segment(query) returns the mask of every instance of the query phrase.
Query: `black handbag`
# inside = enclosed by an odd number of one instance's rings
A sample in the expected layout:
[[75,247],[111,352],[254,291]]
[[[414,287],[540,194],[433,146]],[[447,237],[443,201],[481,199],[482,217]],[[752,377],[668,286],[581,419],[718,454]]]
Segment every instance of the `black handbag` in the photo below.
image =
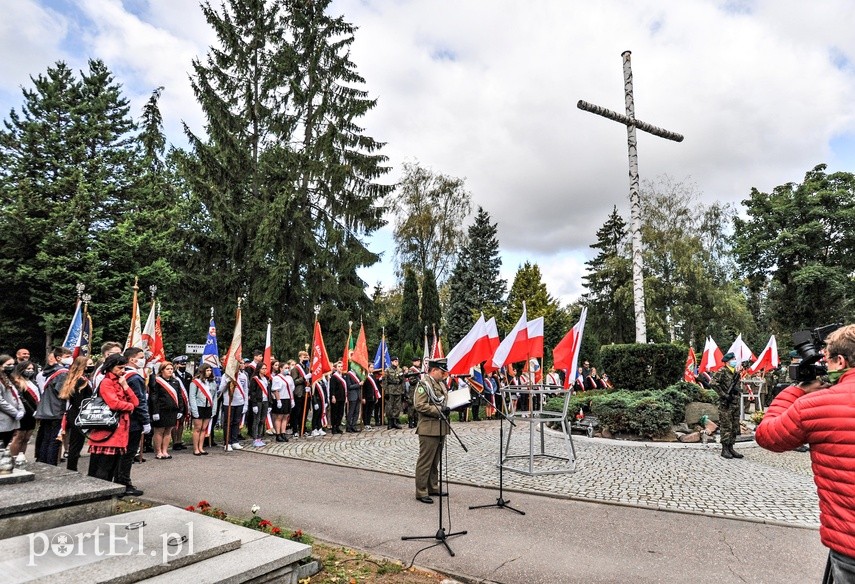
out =
[[75,425],[81,430],[87,431],[94,430],[104,430],[113,431],[118,427],[119,421],[119,414],[112,411],[96,391],[91,398],[83,400],[79,413],[75,421]]

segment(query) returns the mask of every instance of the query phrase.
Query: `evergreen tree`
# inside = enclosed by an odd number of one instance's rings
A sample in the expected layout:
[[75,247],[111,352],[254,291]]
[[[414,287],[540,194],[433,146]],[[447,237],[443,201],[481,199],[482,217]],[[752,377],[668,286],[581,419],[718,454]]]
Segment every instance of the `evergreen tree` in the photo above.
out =
[[292,351],[310,338],[314,304],[319,304],[329,337],[345,334],[347,321],[365,313],[371,306],[357,268],[375,263],[379,258],[359,240],[384,224],[378,202],[391,188],[375,181],[388,171],[378,142],[366,135],[356,122],[377,104],[358,86],[364,83],[350,57],[354,28],[340,17],[328,17],[329,0],[309,3],[292,0],[226,0],[219,11],[206,2],[202,12],[217,34],[218,46],[212,47],[205,62],[194,61],[193,88],[206,116],[206,140],[186,129],[195,155],[183,158],[183,167],[205,221],[194,226],[198,278],[194,285],[207,304],[227,291],[248,297],[247,330],[263,330],[268,313],[282,314],[275,343]]
[[526,303],[527,320],[530,321],[542,316],[544,317],[544,343],[545,359],[548,363],[551,359],[551,351],[566,333],[572,325],[569,312],[561,308],[558,302],[548,292],[538,265],[526,262],[518,270],[510,290],[505,311],[501,319],[497,319],[502,330],[506,334],[510,332],[519,319],[522,313],[522,302]]
[[446,326],[449,348],[454,346],[466,335],[473,325],[473,311],[477,304],[474,294],[474,287],[470,279],[471,273],[468,268],[467,253],[465,248],[460,253],[449,280],[449,304],[446,319]]
[[414,270],[405,268],[401,307],[399,333],[399,340],[402,346],[409,345],[414,351],[422,346],[424,330],[420,320],[420,308],[417,277]]
[[631,263],[627,242],[626,224],[615,206],[607,220],[597,232],[597,242],[590,247],[599,250],[597,256],[587,262],[588,272],[583,278],[586,282],[587,293],[583,296],[585,305],[589,308],[586,329],[597,331],[599,338],[609,343],[634,343],[634,320],[632,300],[632,284]]
[[428,339],[432,347],[436,340],[434,333],[435,329],[437,336],[442,328],[440,301],[435,276],[432,270],[428,269],[425,273],[422,283],[421,304],[421,316],[422,332],[427,327],[428,335]]

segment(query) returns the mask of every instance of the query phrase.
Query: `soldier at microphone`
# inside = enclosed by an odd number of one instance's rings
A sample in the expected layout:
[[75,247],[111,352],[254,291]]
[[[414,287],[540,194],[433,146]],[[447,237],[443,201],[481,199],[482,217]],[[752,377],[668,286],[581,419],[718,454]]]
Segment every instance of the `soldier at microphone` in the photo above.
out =
[[428,504],[433,504],[432,496],[444,496],[440,489],[439,465],[445,438],[449,431],[447,420],[449,411],[446,406],[447,390],[444,380],[449,376],[447,362],[445,358],[428,361],[428,373],[421,378],[414,393],[414,406],[419,415],[416,433],[419,437],[419,454],[416,466],[415,480],[416,484],[416,500]]

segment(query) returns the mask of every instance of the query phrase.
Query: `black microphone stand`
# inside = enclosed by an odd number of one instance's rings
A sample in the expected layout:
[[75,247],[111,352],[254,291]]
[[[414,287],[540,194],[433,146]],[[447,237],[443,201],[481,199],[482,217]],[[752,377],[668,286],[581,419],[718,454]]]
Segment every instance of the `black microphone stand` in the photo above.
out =
[[[508,421],[512,426],[516,426],[512,419],[498,408],[496,409],[500,416],[499,453],[499,495],[495,504],[487,504],[483,505],[469,506],[469,510],[494,507],[505,508],[516,512],[525,516],[525,512],[508,505],[510,501],[503,498],[503,425],[504,421]],[[483,395],[483,392],[476,392],[479,398],[488,405],[492,406]],[[482,378],[487,383],[482,364],[481,368]],[[500,389],[497,384],[496,391],[498,392],[494,395],[501,395]],[[504,403],[503,397],[501,402]]]
[[[451,532],[446,533],[443,523],[443,498],[447,495],[447,491],[443,491],[443,459],[445,454],[446,444],[445,436],[442,436],[442,452],[440,456],[439,475],[439,526],[435,535],[425,536],[402,536],[401,540],[436,540],[444,546],[452,557],[456,555],[450,547],[447,540],[452,537],[467,534],[468,531]],[[466,453],[468,450],[451,425],[449,420],[441,410],[438,411],[440,418],[456,439]]]

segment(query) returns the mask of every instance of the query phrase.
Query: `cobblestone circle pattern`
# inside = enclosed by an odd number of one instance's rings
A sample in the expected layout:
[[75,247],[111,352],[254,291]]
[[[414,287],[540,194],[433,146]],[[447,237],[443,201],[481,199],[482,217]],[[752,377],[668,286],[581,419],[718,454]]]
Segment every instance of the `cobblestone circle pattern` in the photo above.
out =
[[[532,476],[507,470],[503,473],[505,490],[584,500],[814,528],[819,526],[818,500],[811,472],[809,453],[790,452],[781,454],[768,452],[751,443],[739,443],[736,448],[746,456],[740,460],[721,459],[719,444],[691,445],[622,442],[573,435],[576,457],[575,472]],[[270,442],[260,449],[246,445],[246,450],[278,456],[409,476],[413,476],[418,450],[418,437],[412,429],[388,430],[384,428],[350,434],[292,439],[287,443]],[[498,489],[499,421],[454,423],[455,430],[468,449],[466,453],[452,436],[448,436],[447,463],[450,482]],[[513,459],[512,465],[527,469],[530,438],[528,424],[518,424],[511,437],[509,453],[526,455],[525,459]],[[558,457],[567,456],[561,433],[547,430],[544,435],[544,453]],[[561,461],[538,456],[536,468],[545,470],[567,468]],[[538,431],[534,439],[539,454],[541,437]]]

